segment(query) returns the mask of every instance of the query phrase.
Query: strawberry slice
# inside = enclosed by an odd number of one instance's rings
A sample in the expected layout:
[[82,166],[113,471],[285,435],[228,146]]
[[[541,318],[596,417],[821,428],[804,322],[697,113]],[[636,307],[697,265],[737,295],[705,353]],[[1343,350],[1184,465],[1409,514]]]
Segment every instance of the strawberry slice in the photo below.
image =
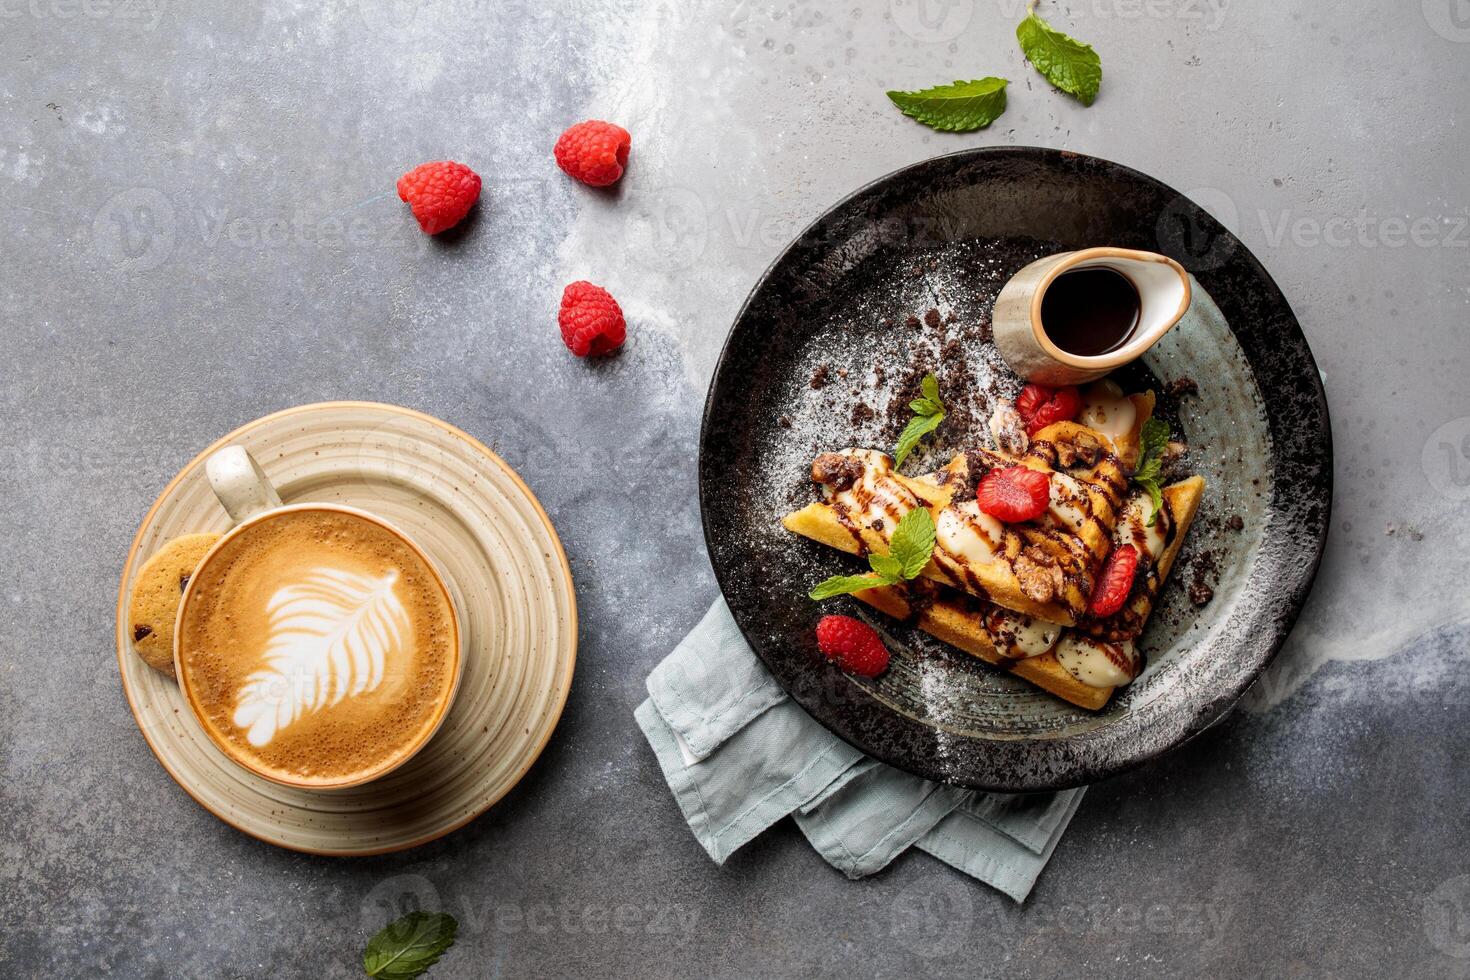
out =
[[1032,435],[1049,425],[1062,421],[1071,421],[1076,419],[1082,410],[1083,404],[1079,389],[1074,386],[1055,388],[1029,383],[1016,398],[1015,407],[1025,423],[1028,435]]
[[1046,473],[1023,466],[1014,466],[989,470],[977,485],[976,497],[979,508],[996,519],[1008,523],[1031,521],[1045,513],[1050,499],[1050,481]]
[[1113,549],[1099,578],[1089,601],[1088,614],[1099,619],[1111,616],[1119,611],[1130,594],[1139,560],[1138,550],[1132,545],[1123,545]]

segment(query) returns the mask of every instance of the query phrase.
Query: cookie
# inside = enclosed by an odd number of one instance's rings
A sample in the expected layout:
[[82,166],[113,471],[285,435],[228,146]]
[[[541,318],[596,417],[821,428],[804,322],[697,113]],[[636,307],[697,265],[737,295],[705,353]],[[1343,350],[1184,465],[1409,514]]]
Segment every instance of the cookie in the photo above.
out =
[[151,667],[174,678],[173,642],[176,616],[183,591],[202,558],[222,536],[213,532],[181,536],[168,542],[143,565],[137,576],[130,602],[130,621],[135,651]]

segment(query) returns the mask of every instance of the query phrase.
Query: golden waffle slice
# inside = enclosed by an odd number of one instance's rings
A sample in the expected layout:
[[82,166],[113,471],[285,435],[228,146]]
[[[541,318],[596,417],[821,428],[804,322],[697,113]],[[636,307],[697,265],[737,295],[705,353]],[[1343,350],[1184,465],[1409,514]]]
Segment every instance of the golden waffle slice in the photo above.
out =
[[[1107,430],[1067,422],[1054,424],[1012,447],[1015,457],[980,448],[957,456],[938,474],[910,478],[894,471],[891,459],[880,451],[855,449],[820,455],[813,464],[813,479],[823,487],[824,499],[784,517],[785,528],[839,550],[861,555],[887,553],[890,534],[904,515],[919,505],[930,509],[937,531],[934,557],[922,575],[999,605],[1048,622],[1072,626],[1085,609],[1096,572],[1108,552],[1129,478],[1120,456],[1137,457],[1139,434],[1153,407],[1153,394],[1122,396],[1113,388],[1094,385],[1084,403],[1083,418],[1099,418]],[[985,470],[1019,464],[1047,473],[1052,485],[1052,506],[1040,520],[1008,526],[982,512],[974,500],[976,479]]]
[[1165,502],[1151,528],[1146,522],[1151,506],[1145,495],[1137,494],[1130,499],[1115,531],[1115,543],[1135,545],[1142,557],[1136,575],[1144,576],[1142,585],[1136,589],[1124,607],[1112,616],[1100,620],[1087,618],[1079,624],[1079,630],[1095,637],[1115,643],[1134,640],[1142,633],[1158,595],[1200,505],[1205,485],[1203,477],[1194,476],[1165,488],[1163,492]]
[[[910,621],[932,636],[1028,680],[1057,697],[1092,711],[1104,707],[1115,689],[1135,677],[1142,662],[1132,644],[1142,630],[1179,551],[1202,498],[1204,481],[1197,476],[1164,488],[1160,518],[1168,530],[1144,580],[1123,610],[1108,619],[1085,621],[1082,629],[1064,630],[1049,623],[1033,621],[990,603],[926,580],[856,592],[856,598],[892,617]],[[1120,533],[1131,537],[1137,532],[1130,522],[1120,526]],[[1128,518],[1135,511],[1130,499]]]
[[932,477],[908,478],[893,471],[890,457],[869,449],[819,455],[813,473],[827,490],[826,498],[787,515],[782,522],[788,530],[842,551],[859,555],[888,553],[890,533],[906,513],[918,506],[929,508],[937,529],[934,557],[922,572],[923,576],[1043,620],[1071,625],[1084,610],[1090,581],[1066,574],[1056,559],[1029,546],[1020,533],[980,512],[972,498],[955,503],[960,481],[939,482]]

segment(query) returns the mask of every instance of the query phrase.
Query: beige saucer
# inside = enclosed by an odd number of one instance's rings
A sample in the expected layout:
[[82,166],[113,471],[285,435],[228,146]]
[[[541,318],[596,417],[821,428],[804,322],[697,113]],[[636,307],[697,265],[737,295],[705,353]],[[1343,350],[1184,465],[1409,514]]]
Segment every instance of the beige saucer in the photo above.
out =
[[[168,484],[142,523],[125,564],[118,600],[117,647],[124,690],[144,736],[170,775],[205,808],[236,828],[267,842],[295,850],[332,855],[367,855],[415,847],[457,829],[490,807],[516,784],[542,752],[560,716],[572,681],[577,639],[577,614],[570,570],[555,531],[530,490],[500,458],[466,433],[422,413],[382,404],[337,401],[294,408],[251,422],[208,447]],[[455,705],[432,743],[405,765],[370,785],[335,791],[297,791],[254,776],[227,760],[198,725],[173,681],[148,667],[135,652],[127,619],[129,593],[141,564],[169,540],[184,533],[227,530],[229,522],[205,478],[203,460],[229,442],[243,444],[254,454],[286,502],[328,501],[361,507],[401,527],[430,552],[447,580],[463,621],[466,663]]]

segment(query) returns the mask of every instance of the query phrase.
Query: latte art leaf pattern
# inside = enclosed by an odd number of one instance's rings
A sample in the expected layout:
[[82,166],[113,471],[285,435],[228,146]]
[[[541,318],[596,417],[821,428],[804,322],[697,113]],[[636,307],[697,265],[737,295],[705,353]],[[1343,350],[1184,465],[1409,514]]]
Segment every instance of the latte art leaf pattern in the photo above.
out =
[[239,694],[233,723],[246,730],[249,743],[257,747],[268,745],[278,733],[301,718],[377,688],[382,682],[387,661],[401,651],[412,632],[410,618],[394,587],[399,575],[395,569],[380,578],[320,567],[303,582],[279,588],[268,603],[269,629],[263,667],[250,674]]

